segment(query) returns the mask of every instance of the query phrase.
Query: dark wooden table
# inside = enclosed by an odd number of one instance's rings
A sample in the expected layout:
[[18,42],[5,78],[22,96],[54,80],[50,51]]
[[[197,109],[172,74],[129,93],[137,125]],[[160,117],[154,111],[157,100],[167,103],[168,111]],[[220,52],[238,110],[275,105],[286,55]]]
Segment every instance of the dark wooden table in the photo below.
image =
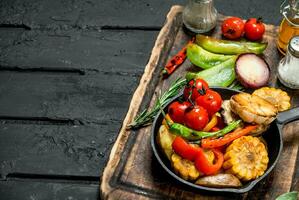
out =
[[[128,108],[129,102],[142,74],[157,35],[163,24],[166,13],[173,4],[186,4],[184,0],[134,0],[50,0],[0,0],[0,200],[33,199],[39,200],[50,199],[99,199],[99,182],[111,149]],[[279,1],[262,0],[215,0],[216,7],[221,14],[241,16],[245,18],[263,16],[266,23],[278,25],[281,18],[279,14]]]

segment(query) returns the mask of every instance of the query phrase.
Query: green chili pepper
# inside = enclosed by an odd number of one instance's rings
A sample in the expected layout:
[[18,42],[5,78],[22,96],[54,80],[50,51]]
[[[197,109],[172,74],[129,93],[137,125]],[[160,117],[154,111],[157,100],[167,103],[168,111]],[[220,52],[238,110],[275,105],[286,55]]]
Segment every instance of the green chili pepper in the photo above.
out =
[[204,138],[217,137],[221,137],[235,129],[236,129],[241,122],[241,120],[236,120],[238,121],[234,121],[229,124],[224,128],[220,130],[215,132],[211,132],[197,131],[189,128],[181,124],[177,123],[173,123],[169,124],[169,130],[173,133],[177,135],[181,136],[189,140],[199,140]]
[[187,48],[187,57],[190,61],[193,64],[204,69],[207,69],[216,66],[229,59],[235,57],[235,58],[238,56],[227,55],[219,54],[215,54],[208,51],[207,51],[198,45],[194,44],[189,44]]
[[202,47],[206,50],[214,53],[227,54],[235,54],[250,53],[261,54],[266,49],[267,45],[267,43],[259,43],[255,42],[239,41],[241,42],[236,41],[224,40],[213,38],[211,37],[198,34],[196,37],[196,43]]
[[186,77],[187,81],[194,79],[201,78],[205,80],[209,85],[210,86],[219,86],[226,87],[228,86],[234,81],[235,77],[235,73],[234,69],[236,58],[237,57],[233,57],[218,65],[208,69],[206,69],[196,73],[192,72],[187,72]]

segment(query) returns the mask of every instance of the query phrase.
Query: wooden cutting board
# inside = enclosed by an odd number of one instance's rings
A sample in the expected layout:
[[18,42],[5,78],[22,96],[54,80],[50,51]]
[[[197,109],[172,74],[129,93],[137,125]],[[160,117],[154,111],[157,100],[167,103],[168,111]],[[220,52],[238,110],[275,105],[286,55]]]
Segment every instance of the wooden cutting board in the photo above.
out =
[[[125,126],[131,122],[138,112],[152,105],[155,101],[156,97],[155,93],[163,92],[167,89],[170,83],[178,77],[184,77],[186,70],[190,69],[191,64],[187,59],[184,63],[175,73],[166,80],[162,80],[159,75],[167,60],[177,53],[187,42],[191,38],[184,31],[182,27],[182,6],[173,6],[167,16],[166,21],[156,41],[149,60],[139,85],[134,94],[126,117],[124,121],[118,137],[111,152],[109,160],[103,174],[101,185],[101,198],[106,199],[214,199],[273,199],[283,193],[294,190],[299,190],[299,169],[295,166],[299,166],[298,152],[299,138],[299,125],[298,121],[289,124],[285,126],[283,135],[284,141],[284,148],[278,164],[270,175],[262,182],[249,192],[244,194],[235,194],[205,193],[201,191],[192,190],[174,181],[159,165],[155,159],[150,144],[150,134],[151,126],[134,131],[126,130]],[[270,25],[266,25],[266,32],[263,40],[268,41],[268,46],[264,54],[265,59],[269,63],[271,70],[270,86],[280,87],[287,91],[292,97],[292,103],[293,107],[299,104],[299,91],[289,90],[281,86],[277,81],[276,77],[277,65],[281,57],[276,49],[277,27]],[[218,24],[211,36],[221,37],[219,26],[225,17],[219,16]]]

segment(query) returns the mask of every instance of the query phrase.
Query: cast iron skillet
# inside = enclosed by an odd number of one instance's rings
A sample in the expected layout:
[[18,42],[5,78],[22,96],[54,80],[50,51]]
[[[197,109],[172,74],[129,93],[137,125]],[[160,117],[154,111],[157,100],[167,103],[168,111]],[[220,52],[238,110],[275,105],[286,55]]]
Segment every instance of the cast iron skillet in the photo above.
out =
[[[226,192],[237,193],[243,193],[247,192],[252,189],[255,185],[267,176],[273,169],[277,162],[282,150],[283,145],[282,136],[282,131],[283,125],[294,120],[299,119],[299,107],[287,111],[279,113],[276,120],[272,123],[267,131],[263,133],[263,137],[266,141],[268,145],[268,152],[269,160],[268,167],[264,174],[260,177],[243,185],[242,187],[238,188],[216,188],[208,187],[197,185],[191,182],[186,181],[174,173],[171,167],[170,162],[163,153],[160,148],[156,141],[156,137],[160,126],[162,124],[163,116],[160,112],[156,117],[153,124],[151,135],[151,145],[155,156],[160,164],[173,178],[182,183],[194,189],[198,189],[208,191]],[[220,93],[223,99],[229,99],[233,95],[239,93],[240,91],[224,88],[214,87],[213,89],[219,93]],[[183,94],[179,94],[179,95],[175,97],[163,108],[166,113],[168,105]]]

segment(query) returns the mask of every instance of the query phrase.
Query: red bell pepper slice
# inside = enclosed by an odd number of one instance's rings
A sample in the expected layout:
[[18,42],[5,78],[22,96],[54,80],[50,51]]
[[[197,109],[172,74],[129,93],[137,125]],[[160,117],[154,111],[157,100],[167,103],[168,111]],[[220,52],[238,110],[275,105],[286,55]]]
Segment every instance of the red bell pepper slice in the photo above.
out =
[[195,166],[198,170],[207,175],[211,175],[217,173],[222,166],[224,160],[223,155],[220,151],[216,149],[212,149],[213,152],[216,158],[216,163],[214,164],[209,162],[203,150],[199,147],[195,147],[190,145],[181,137],[177,136],[173,142],[172,147],[175,153],[176,153],[185,159],[192,161],[195,161]]
[[216,149],[212,149],[213,152],[216,158],[216,162],[213,164],[210,163],[207,159],[203,151],[201,151],[198,155],[195,160],[195,166],[198,170],[202,172],[206,175],[212,175],[217,173],[220,169],[221,168],[224,161],[224,157],[222,153],[218,150]]
[[225,135],[224,137],[215,139],[210,138],[202,139],[201,142],[201,147],[206,148],[215,148],[220,147],[225,145],[242,136],[244,136],[248,134],[253,130],[257,128],[257,125],[249,125],[244,128],[240,129],[237,129],[234,131]]
[[194,161],[198,153],[201,149],[198,147],[196,147],[192,146],[181,137],[177,136],[173,142],[172,145],[172,147],[175,153],[176,153],[185,159],[192,161]]

